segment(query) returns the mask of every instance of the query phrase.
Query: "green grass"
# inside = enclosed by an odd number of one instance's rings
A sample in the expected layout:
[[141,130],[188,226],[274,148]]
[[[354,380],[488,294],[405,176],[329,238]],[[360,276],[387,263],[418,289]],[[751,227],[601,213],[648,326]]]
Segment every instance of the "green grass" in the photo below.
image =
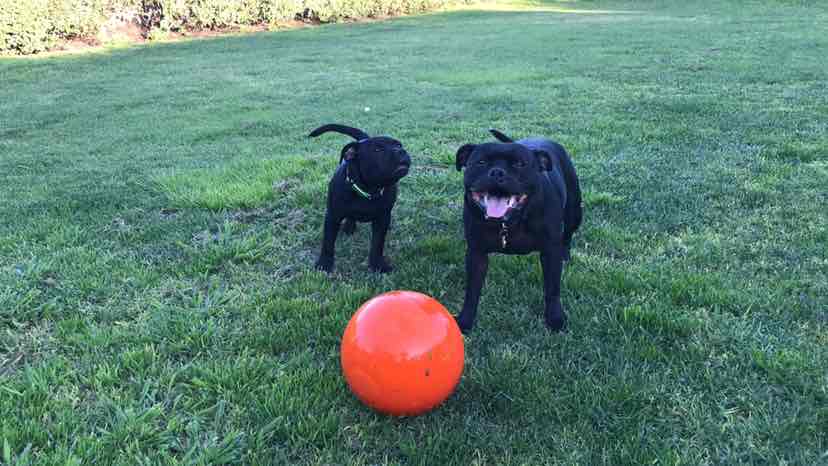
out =
[[[827,7],[816,1],[615,2],[610,0],[508,5],[384,21],[109,50],[93,54],[0,60],[0,463],[11,464],[671,464],[828,464],[828,178]],[[564,279],[564,302],[570,312],[571,332],[553,336],[543,328],[541,272],[536,257],[494,257],[477,327],[467,341],[466,370],[457,391],[440,409],[418,418],[392,419],[373,413],[352,397],[339,373],[338,342],[349,317],[362,301],[389,289],[414,289],[436,297],[455,313],[463,303],[461,177],[453,168],[453,154],[461,143],[487,140],[490,126],[514,136],[548,134],[573,153],[585,192],[585,220]],[[310,268],[319,248],[326,184],[346,137],[304,138],[310,128],[332,120],[399,137],[413,155],[416,168],[403,182],[387,250],[397,270],[387,277],[367,273],[368,227],[338,243],[338,272],[330,278]]]

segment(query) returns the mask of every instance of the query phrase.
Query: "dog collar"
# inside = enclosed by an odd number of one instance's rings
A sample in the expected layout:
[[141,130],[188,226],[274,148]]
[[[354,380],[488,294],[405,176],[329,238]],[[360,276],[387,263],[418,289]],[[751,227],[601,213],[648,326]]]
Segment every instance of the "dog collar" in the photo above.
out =
[[366,191],[348,177],[346,179],[349,183],[351,187],[357,194],[366,199],[370,200],[374,200],[382,197],[385,188],[381,188],[380,190],[373,194]]
[[380,198],[384,193],[385,188],[383,187],[374,193],[372,193],[363,188],[359,186],[359,184],[352,179],[350,175],[350,163],[346,167],[346,180],[354,192],[355,192],[360,196],[368,200],[374,200]]

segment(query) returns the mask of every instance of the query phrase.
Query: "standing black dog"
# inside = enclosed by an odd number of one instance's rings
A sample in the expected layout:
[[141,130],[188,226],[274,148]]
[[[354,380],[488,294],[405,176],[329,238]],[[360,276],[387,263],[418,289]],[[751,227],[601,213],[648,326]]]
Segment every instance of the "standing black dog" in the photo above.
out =
[[333,270],[336,238],[344,219],[343,231],[348,235],[355,231],[355,221],[372,223],[372,233],[369,257],[369,265],[372,270],[382,273],[393,271],[383,254],[386,235],[390,225],[392,209],[397,199],[397,182],[409,173],[411,158],[399,141],[385,136],[371,137],[362,130],[337,124],[328,124],[315,129],[308,136],[315,137],[331,130],[352,137],[357,140],[342,147],[340,163],[329,184],[322,245],[320,256],[316,264],[316,268],[329,272]]
[[488,268],[488,253],[522,254],[539,251],[544,282],[546,326],[555,331],[563,329],[566,323],[566,315],[560,301],[560,286],[563,262],[569,259],[570,240],[582,221],[581,194],[578,179],[572,161],[562,146],[546,138],[531,138],[515,141],[496,130],[489,130],[502,143],[465,144],[456,152],[456,167],[459,172],[465,166],[464,183],[464,230],[467,243],[466,264],[466,290],[463,308],[457,319],[461,330],[465,333],[471,330],[475,322],[480,295]]

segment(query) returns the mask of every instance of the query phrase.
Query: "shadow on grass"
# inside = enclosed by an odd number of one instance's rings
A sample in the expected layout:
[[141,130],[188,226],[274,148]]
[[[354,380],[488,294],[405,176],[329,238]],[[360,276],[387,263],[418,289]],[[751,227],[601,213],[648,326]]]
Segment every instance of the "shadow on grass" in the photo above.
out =
[[579,0],[544,1],[509,1],[505,2],[485,1],[470,5],[463,5],[419,14],[399,16],[386,19],[325,24],[271,31],[230,31],[219,35],[180,37],[173,39],[145,42],[126,42],[122,41],[79,49],[50,51],[33,55],[17,56],[0,56],[0,68],[34,67],[43,63],[88,61],[93,63],[104,59],[121,58],[148,50],[187,48],[195,44],[211,43],[233,46],[246,44],[251,40],[270,40],[278,35],[280,39],[298,38],[303,39],[308,35],[343,28],[371,28],[406,25],[409,20],[422,17],[444,17],[448,18],[471,13],[554,13],[570,15],[628,15],[641,14],[641,11],[580,8],[576,6]]

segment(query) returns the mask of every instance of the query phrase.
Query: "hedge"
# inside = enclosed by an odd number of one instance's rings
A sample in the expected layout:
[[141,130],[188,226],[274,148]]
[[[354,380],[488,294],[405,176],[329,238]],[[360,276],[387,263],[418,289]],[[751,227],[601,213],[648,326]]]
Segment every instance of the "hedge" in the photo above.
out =
[[154,30],[171,31],[218,29],[247,25],[271,24],[297,19],[308,21],[335,22],[340,20],[417,13],[456,3],[468,3],[473,0],[0,0],[0,53],[31,54],[46,50],[65,39],[95,37],[105,22],[115,14],[125,14],[137,18],[148,35]]

